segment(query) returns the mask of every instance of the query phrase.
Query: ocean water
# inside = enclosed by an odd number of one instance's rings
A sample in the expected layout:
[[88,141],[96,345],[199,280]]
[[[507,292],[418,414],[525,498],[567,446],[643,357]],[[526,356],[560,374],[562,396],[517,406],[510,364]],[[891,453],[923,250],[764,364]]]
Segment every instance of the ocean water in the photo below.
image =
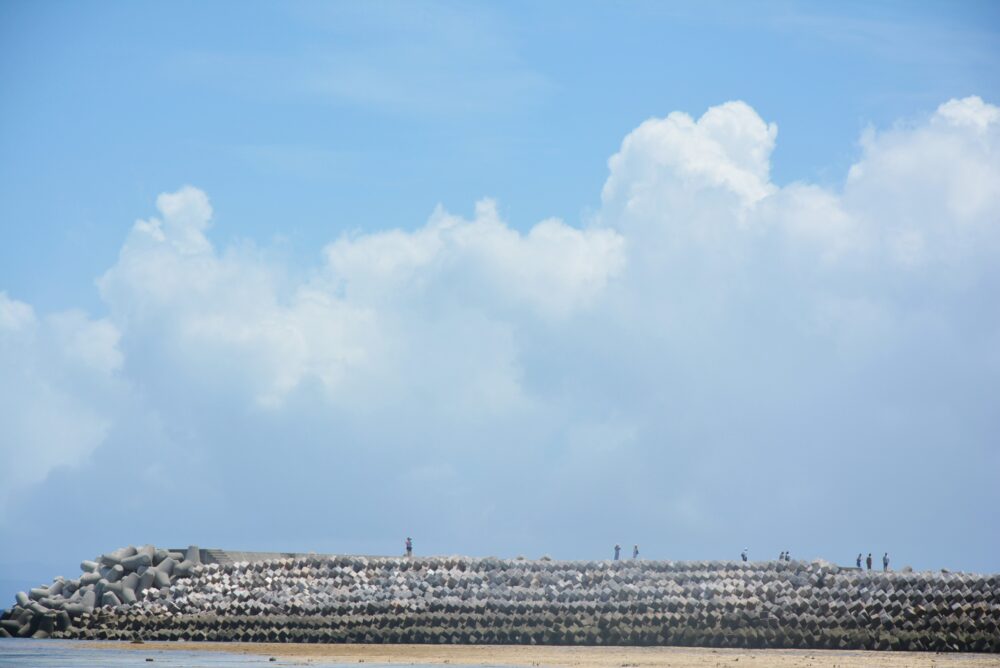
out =
[[[268,656],[248,655],[211,651],[116,649],[110,646],[120,643],[108,643],[108,647],[101,647],[99,643],[64,640],[0,639],[0,668],[96,668],[100,667],[117,668],[221,668],[237,666],[309,666],[313,668],[344,668],[345,664],[296,661],[278,658],[275,662],[270,662]],[[383,664],[366,664],[370,668],[391,668]]]

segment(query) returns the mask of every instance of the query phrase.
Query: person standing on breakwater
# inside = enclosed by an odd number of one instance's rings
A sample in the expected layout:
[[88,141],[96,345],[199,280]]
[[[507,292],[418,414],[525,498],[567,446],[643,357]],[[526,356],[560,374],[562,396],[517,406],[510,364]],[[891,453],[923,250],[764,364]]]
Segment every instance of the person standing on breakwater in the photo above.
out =
[[856,561],[856,565],[859,570],[862,566],[862,560],[863,556],[860,552],[857,556]]
[[619,544],[616,544],[614,548],[614,561],[619,561],[621,548]]
[[409,537],[407,537],[405,543],[406,557],[412,557],[412,539]]
[[887,552],[883,556],[882,560],[883,564],[883,571],[887,573],[889,562],[889,558]]
[[748,550],[746,547],[741,553],[741,558],[743,562],[747,562],[748,560]]
[[790,557],[790,553],[787,549],[784,553],[784,559],[786,562],[790,562],[791,561]]
[[782,551],[779,556],[778,560],[780,561],[784,561],[785,559],[785,553],[786,552]]
[[639,548],[637,544],[635,544],[633,548],[633,552],[632,557],[633,559],[637,559],[639,555]]
[[871,570],[873,561],[872,562],[872,557],[871,553],[869,553],[866,560],[867,570],[869,571]]

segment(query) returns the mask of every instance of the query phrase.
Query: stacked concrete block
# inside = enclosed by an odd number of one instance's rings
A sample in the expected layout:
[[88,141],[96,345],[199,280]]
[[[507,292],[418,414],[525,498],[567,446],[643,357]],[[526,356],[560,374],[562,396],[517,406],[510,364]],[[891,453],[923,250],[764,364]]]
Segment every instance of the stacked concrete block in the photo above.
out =
[[870,573],[819,562],[608,562],[500,560],[457,557],[403,559],[305,555],[262,561],[201,564],[196,547],[182,554],[145,547],[123,549],[82,564],[83,574],[76,580],[61,580],[18,596],[15,605],[3,615],[2,630],[11,635],[38,637],[279,642],[617,645],[684,645],[751,648],[813,648],[1000,652],[1000,576],[947,573]]
[[[70,581],[60,577],[51,584],[33,589],[29,594],[17,593],[15,605],[0,615],[0,638],[8,636],[42,638],[53,636],[70,637],[98,610],[127,610],[131,606],[156,597],[155,591],[162,596],[167,596],[171,585],[185,574],[176,574],[175,562],[186,558],[182,554],[161,550],[148,545],[137,548],[130,546],[81,562],[81,576]],[[189,562],[188,575],[192,567]]]

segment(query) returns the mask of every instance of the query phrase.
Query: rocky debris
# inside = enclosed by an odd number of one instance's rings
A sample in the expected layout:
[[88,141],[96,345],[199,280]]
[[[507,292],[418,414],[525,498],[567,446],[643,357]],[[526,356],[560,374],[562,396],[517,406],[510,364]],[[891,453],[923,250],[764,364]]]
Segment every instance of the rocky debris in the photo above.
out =
[[1000,576],[956,573],[881,573],[845,569],[823,562],[530,561],[451,557],[406,559],[308,555],[266,561],[199,564],[197,547],[182,554],[146,547],[122,549],[81,565],[84,572],[76,581],[63,579],[18,595],[15,605],[1,616],[0,629],[11,636],[59,638],[354,643],[543,644],[590,645],[691,645],[719,647],[916,650],[1000,652]]

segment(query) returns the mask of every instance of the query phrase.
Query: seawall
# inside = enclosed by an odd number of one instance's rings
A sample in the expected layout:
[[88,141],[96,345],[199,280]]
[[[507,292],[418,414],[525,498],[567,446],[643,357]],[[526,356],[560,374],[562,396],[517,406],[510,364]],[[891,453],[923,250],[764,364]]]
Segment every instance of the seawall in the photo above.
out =
[[548,644],[577,645],[666,645],[762,648],[859,649],[1000,652],[1000,575],[936,572],[867,572],[816,562],[538,561],[459,557],[396,558],[225,552],[192,547],[182,552],[145,546],[122,549],[82,563],[83,575],[21,593],[0,620],[0,635],[55,638],[360,643]]

